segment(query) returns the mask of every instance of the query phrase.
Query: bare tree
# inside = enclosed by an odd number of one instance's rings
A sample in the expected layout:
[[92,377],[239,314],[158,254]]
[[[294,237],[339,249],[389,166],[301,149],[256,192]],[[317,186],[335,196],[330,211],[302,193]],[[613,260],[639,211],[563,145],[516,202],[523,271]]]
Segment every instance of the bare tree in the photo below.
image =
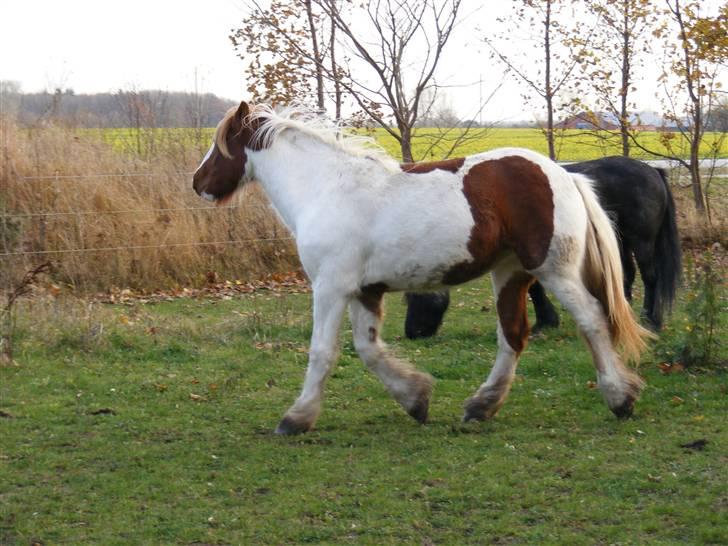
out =
[[[398,142],[404,161],[411,161],[413,129],[418,119],[423,91],[437,88],[434,75],[443,50],[456,23],[461,0],[371,0],[354,4],[337,0],[273,0],[269,11],[253,0],[249,3],[253,9],[244,28],[237,31],[232,38],[237,47],[253,55],[247,71],[254,97],[282,103],[301,102],[301,95],[309,95],[314,81],[319,109],[328,84],[332,86],[337,119],[341,117],[342,95],[350,96],[359,111],[352,119],[372,121],[383,128]],[[303,93],[292,92],[274,93],[279,89],[294,89],[298,85],[305,87]],[[301,12],[306,12],[306,32],[301,31]],[[267,65],[261,61],[264,54],[272,61]],[[344,53],[345,67],[339,62],[340,52]],[[267,36],[265,46],[260,45],[260,36]],[[322,47],[327,32],[328,47]],[[265,88],[265,94],[257,93],[260,88]],[[460,131],[460,140],[468,133]],[[283,71],[284,65],[292,69]]]
[[194,130],[195,143],[199,148],[202,143],[203,114],[207,97],[202,91],[203,81],[198,72],[198,67],[194,67],[194,74],[193,91],[188,94],[184,105],[186,120]]
[[155,153],[157,145],[156,138],[159,125],[158,120],[166,116],[169,95],[161,91],[138,90],[133,84],[127,91],[119,90],[116,96],[118,102],[126,118],[127,126],[134,140],[134,148],[137,154],[143,157],[149,157]]
[[[444,49],[456,24],[461,0],[366,0],[349,13],[356,18],[356,27],[352,22],[352,18],[343,13],[336,0],[316,0],[333,22],[347,51],[352,55],[352,59],[340,84],[354,99],[359,108],[394,138],[399,144],[403,160],[409,162],[413,160],[412,147],[413,129],[417,121],[423,93],[434,85],[434,76]],[[367,69],[368,77],[364,75],[363,68]],[[390,115],[394,125],[388,123]]]
[[630,156],[630,138],[629,133],[631,129],[630,115],[635,106],[630,101],[629,97],[634,85],[634,70],[641,62],[640,54],[646,53],[651,30],[655,21],[655,13],[651,0],[594,0],[588,4],[588,9],[598,17],[599,21],[589,52],[579,58],[585,70],[584,77],[596,94],[598,108],[605,110],[618,121],[622,151],[622,155]]
[[[665,59],[661,78],[666,118],[674,124],[678,133],[663,133],[663,140],[667,153],[648,148],[631,133],[632,143],[651,154],[675,160],[689,170],[694,203],[698,212],[706,214],[706,204],[700,172],[701,146],[704,140],[709,114],[715,101],[720,84],[720,71],[725,65],[725,59],[719,52],[728,50],[728,35],[725,25],[726,10],[725,6],[714,18],[701,15],[701,1],[665,0],[664,21],[655,34],[663,40]],[[675,141],[686,144],[689,150],[687,160],[682,157]],[[718,150],[718,143],[714,143],[713,150]]]
[[[503,26],[509,29],[509,33],[484,38],[496,57],[514,74],[527,86],[529,100],[534,94],[545,102],[546,118],[544,132],[547,140],[549,157],[556,160],[555,137],[555,113],[557,109],[557,99],[570,85],[578,88],[580,82],[573,78],[574,72],[585,52],[585,47],[590,42],[593,28],[580,21],[578,33],[563,22],[567,19],[566,9],[571,9],[571,3],[560,0],[524,0],[515,4],[514,11],[507,17],[498,22],[509,24]],[[533,50],[522,52],[522,57],[508,53],[499,45],[501,40],[511,41],[513,28],[530,28],[534,34],[528,37],[541,51],[541,60],[534,59]]]

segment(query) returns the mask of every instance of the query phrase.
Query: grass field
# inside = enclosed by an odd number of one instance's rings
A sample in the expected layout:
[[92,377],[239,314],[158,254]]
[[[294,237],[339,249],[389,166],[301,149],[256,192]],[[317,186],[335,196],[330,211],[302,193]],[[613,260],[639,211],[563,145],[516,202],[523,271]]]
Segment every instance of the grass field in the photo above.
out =
[[[728,429],[725,418],[728,377],[716,372],[660,374],[655,357],[647,354],[641,370],[648,384],[632,420],[616,421],[593,386],[594,372],[572,321],[564,316],[562,328],[532,341],[523,356],[511,397],[494,421],[461,425],[461,404],[483,379],[495,356],[494,307],[487,280],[459,288],[440,336],[419,343],[400,339],[404,308],[398,295],[387,296],[388,320],[384,335],[396,353],[414,361],[437,379],[429,424],[421,427],[403,413],[356,357],[348,329],[342,333],[342,355],[328,385],[324,410],[315,431],[300,437],[277,437],[270,432],[298,392],[306,360],[311,295],[261,292],[235,299],[181,299],[153,304],[108,305],[34,301],[25,303],[19,314],[16,367],[0,368],[0,545],[228,544],[728,544]],[[681,305],[665,335],[670,337],[683,325]],[[704,450],[680,446],[706,439]]]
[[[546,140],[541,130],[529,128],[505,128],[473,129],[469,136],[454,151],[450,150],[453,142],[464,133],[458,129],[450,129],[445,133],[436,129],[420,128],[415,131],[413,142],[413,154],[417,160],[441,159],[447,155],[462,156],[502,147],[521,147],[531,149],[547,155],[548,151]],[[152,129],[137,131],[130,129],[84,129],[84,133],[100,133],[104,141],[112,144],[118,149],[136,152],[157,148],[164,148],[194,145],[205,151],[211,141],[214,129],[202,129],[200,136],[190,129]],[[559,130],[556,144],[557,158],[564,161],[578,161],[598,158],[610,155],[621,155],[621,146],[618,139],[577,130]],[[663,154],[669,151],[664,142],[668,141],[677,155],[687,157],[688,149],[676,133],[645,132],[640,137],[640,143]],[[728,157],[728,143],[720,133],[706,135],[701,151],[708,158],[713,147],[718,147],[717,157]],[[368,132],[392,157],[401,158],[399,144],[381,128]],[[655,159],[634,147],[632,156],[639,159]]]

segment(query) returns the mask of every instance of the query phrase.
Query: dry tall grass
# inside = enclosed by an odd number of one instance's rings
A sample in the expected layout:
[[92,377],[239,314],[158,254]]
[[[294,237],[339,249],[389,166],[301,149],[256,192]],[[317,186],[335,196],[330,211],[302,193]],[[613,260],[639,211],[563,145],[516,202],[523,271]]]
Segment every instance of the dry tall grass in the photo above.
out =
[[115,150],[92,135],[51,125],[29,129],[1,119],[3,155],[0,160],[0,288],[6,288],[34,263],[51,259],[56,267],[56,280],[84,292],[120,287],[151,289],[202,284],[214,272],[220,277],[232,279],[258,277],[270,272],[291,270],[298,267],[295,250],[287,232],[267,206],[265,199],[255,187],[248,189],[229,208],[209,206],[192,192],[191,176],[204,152],[189,145],[166,142],[145,159]]
[[693,198],[689,175],[684,169],[676,169],[672,171],[670,179],[673,196],[675,201],[678,230],[684,248],[704,249],[717,243],[723,248],[728,248],[728,168],[721,168],[709,178],[706,172],[704,176],[704,191],[708,210],[708,214],[701,214],[697,212]]
[[[180,131],[145,130],[141,140],[121,149],[104,142],[98,133],[50,125],[26,128],[0,117],[0,144],[3,150],[0,160],[0,290],[11,288],[24,272],[43,261],[52,260],[56,267],[55,280],[84,293],[117,288],[155,289],[204,284],[213,271],[217,278],[248,279],[299,268],[294,246],[285,228],[275,218],[261,192],[254,186],[242,192],[230,207],[213,208],[197,197],[191,189],[191,175],[207,148],[207,141],[197,146]],[[725,248],[727,197],[725,178],[718,178],[711,184],[712,223],[695,214],[688,187],[682,187],[678,172],[672,181],[677,203],[680,234],[690,245],[705,246],[717,241]]]

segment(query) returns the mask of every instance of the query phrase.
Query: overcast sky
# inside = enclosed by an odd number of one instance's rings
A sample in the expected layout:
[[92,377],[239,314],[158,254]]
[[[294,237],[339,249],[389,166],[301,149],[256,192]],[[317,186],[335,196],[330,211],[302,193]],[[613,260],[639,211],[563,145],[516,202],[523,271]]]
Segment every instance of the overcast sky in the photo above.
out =
[[236,56],[228,37],[232,28],[237,27],[243,16],[240,2],[235,0],[208,0],[201,2],[178,0],[126,0],[113,2],[101,0],[0,0],[0,79],[19,81],[26,92],[39,91],[58,87],[74,89],[78,93],[104,92],[131,88],[177,91],[194,89],[196,66],[204,90],[229,98],[243,98],[244,88],[242,61]]
[[[0,80],[19,81],[24,92],[71,88],[78,93],[113,92],[119,89],[158,89],[172,91],[189,91],[194,89],[196,71],[200,90],[235,100],[246,98],[243,62],[236,56],[229,38],[232,29],[237,28],[245,15],[242,0],[208,0],[201,2],[178,0],[124,0],[118,3],[99,0],[0,0]],[[461,116],[475,116],[463,105],[476,104],[480,95],[487,96],[503,78],[499,66],[488,58],[486,47],[478,38],[490,26],[496,25],[494,11],[505,8],[511,3],[506,0],[493,0],[484,4],[475,0],[465,0],[465,10],[485,6],[471,21],[462,25],[452,37],[443,60],[440,81],[459,85],[484,80],[483,84],[464,89],[455,87],[448,91],[451,103]],[[510,77],[486,110],[485,117],[491,120],[532,119],[538,108],[533,105],[525,106],[516,83]],[[659,109],[654,97],[655,73],[643,75],[639,98],[641,109]],[[705,4],[718,5],[719,0],[705,0]]]

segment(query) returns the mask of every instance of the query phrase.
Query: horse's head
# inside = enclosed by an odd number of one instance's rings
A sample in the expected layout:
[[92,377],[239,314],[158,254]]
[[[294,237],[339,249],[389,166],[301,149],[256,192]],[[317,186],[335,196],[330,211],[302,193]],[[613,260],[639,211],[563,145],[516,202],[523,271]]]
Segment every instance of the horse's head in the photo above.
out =
[[241,186],[245,179],[247,158],[245,150],[252,147],[252,143],[257,124],[250,114],[250,109],[247,103],[243,101],[237,108],[229,110],[217,127],[212,145],[193,176],[193,188],[200,196],[211,201],[223,202],[232,196],[236,189]]

